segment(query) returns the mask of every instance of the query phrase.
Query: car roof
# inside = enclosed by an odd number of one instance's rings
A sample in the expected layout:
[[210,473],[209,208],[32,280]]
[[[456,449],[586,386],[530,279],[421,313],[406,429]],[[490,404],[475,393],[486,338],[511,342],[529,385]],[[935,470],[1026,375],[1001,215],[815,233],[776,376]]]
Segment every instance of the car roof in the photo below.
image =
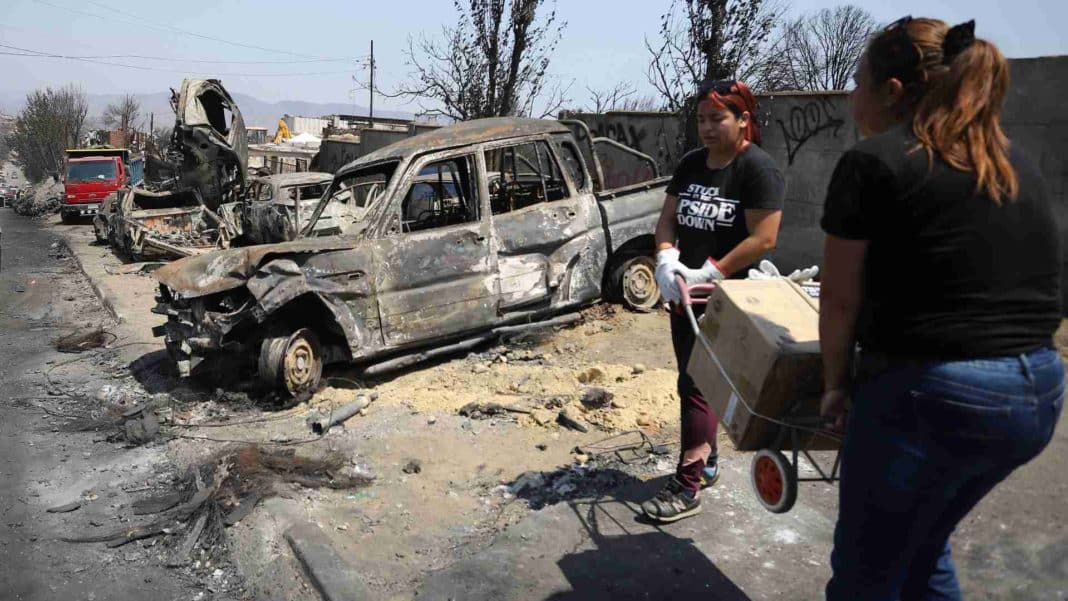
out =
[[326,172],[297,172],[295,173],[285,173],[253,178],[253,182],[269,183],[276,187],[323,183],[331,181],[334,175]]
[[373,163],[390,159],[402,159],[426,152],[446,149],[478,143],[531,135],[554,133],[569,133],[569,129],[559,121],[511,117],[496,117],[461,122],[401,140],[359,158],[347,164],[339,170],[339,174]]

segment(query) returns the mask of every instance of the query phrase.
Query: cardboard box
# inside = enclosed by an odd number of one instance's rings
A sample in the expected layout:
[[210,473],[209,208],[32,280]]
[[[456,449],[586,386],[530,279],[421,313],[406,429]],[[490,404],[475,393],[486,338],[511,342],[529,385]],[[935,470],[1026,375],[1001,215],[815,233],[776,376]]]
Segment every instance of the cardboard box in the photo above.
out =
[[[818,337],[819,297],[818,285],[805,284],[807,290],[785,279],[770,280],[731,280],[722,282],[710,296],[701,329],[717,358],[741,395],[741,400],[733,391],[699,339],[696,343],[687,368],[736,447],[743,452],[773,446],[781,426],[760,416],[780,419],[787,417],[817,418],[819,413],[819,401],[822,391],[822,365]],[[801,432],[799,444],[811,450],[834,448],[838,445],[834,440]],[[789,434],[783,437],[781,448],[792,448]]]

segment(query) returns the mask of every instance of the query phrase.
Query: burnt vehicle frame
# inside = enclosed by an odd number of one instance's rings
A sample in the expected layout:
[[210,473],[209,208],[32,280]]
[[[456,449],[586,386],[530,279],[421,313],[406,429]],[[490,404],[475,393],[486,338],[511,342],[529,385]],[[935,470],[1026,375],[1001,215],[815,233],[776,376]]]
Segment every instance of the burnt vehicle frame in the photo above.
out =
[[[182,376],[235,359],[264,385],[297,395],[317,386],[324,363],[353,362],[365,365],[366,374],[474,345],[508,330],[572,311],[622,287],[628,275],[645,280],[641,309],[651,307],[660,298],[651,274],[652,231],[660,209],[667,178],[658,178],[610,191],[595,191],[590,172],[568,128],[557,121],[499,118],[462,123],[395,143],[341,168],[297,241],[221,251],[176,262],[156,272],[161,284],[156,311],[169,319],[153,333],[163,336]],[[404,219],[416,184],[446,167],[454,184],[448,206],[417,219]],[[340,236],[310,237],[317,221],[333,201],[363,205],[343,214]],[[511,148],[511,178],[500,165],[488,166],[489,156],[507,156]],[[546,168],[533,178],[518,168],[518,162]],[[517,161],[521,145],[529,155]]]
[[235,224],[219,214],[220,205],[241,201],[248,180],[247,165],[248,155],[245,124],[237,104],[217,79],[185,79],[177,92],[172,89],[171,106],[175,113],[175,123],[169,143],[164,153],[146,155],[146,179],[142,185],[121,190],[105,199],[93,221],[96,237],[132,260],[180,258],[228,247],[236,234]]

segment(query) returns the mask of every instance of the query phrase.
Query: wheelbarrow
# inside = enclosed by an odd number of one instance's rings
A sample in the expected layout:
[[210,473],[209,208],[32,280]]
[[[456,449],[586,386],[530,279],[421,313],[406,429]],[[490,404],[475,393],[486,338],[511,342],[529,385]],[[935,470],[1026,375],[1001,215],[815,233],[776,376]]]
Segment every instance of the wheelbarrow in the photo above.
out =
[[[701,330],[700,322],[694,312],[693,306],[707,304],[710,295],[717,288],[715,283],[688,285],[681,276],[677,276],[682,299],[678,306],[687,317],[695,335],[695,352],[706,352],[740,403],[754,418],[768,421],[778,426],[777,432],[769,446],[761,448],[754,453],[749,472],[751,485],[759,502],[771,513],[787,513],[796,502],[799,482],[815,482],[834,483],[839,479],[841,434],[824,428],[826,421],[811,410],[812,403],[805,403],[803,399],[794,399],[780,415],[766,415],[756,411],[752,403],[747,401],[716,356],[711,343]],[[823,443],[820,448],[827,451],[828,445],[834,453],[833,464],[827,469],[827,459],[819,462],[812,454],[817,439]],[[803,476],[799,475],[799,460],[803,456],[816,474]]]

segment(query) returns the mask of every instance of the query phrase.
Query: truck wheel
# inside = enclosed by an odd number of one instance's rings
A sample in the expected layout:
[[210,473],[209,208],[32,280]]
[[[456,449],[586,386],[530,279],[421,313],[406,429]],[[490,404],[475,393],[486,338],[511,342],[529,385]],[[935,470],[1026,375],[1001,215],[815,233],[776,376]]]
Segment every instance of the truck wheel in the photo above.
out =
[[317,335],[310,329],[302,328],[287,337],[276,337],[264,339],[261,344],[258,365],[258,377],[261,384],[266,388],[277,390],[294,397],[307,392],[314,392],[318,387],[323,369],[323,363],[321,346]]
[[61,212],[60,216],[61,218],[61,222],[65,224],[75,224],[78,220],[78,215],[73,213]]
[[611,275],[610,284],[613,288],[613,297],[630,310],[641,312],[649,312],[657,306],[660,300],[660,292],[655,279],[655,262],[653,258],[643,254],[636,254],[621,259]]

